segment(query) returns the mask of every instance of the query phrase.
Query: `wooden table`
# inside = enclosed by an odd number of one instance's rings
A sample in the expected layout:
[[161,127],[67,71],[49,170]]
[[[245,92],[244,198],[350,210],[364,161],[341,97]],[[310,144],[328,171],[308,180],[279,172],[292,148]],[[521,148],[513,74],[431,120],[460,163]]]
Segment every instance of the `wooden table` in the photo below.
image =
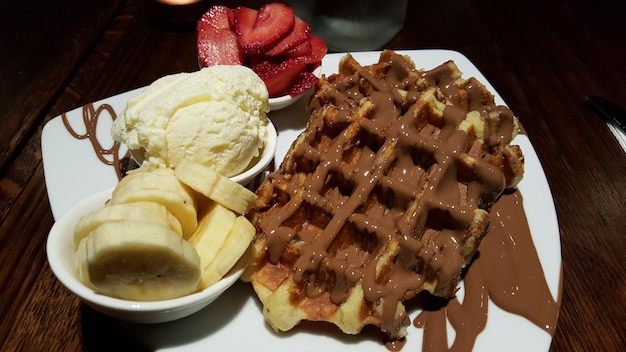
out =
[[[386,47],[396,49],[446,48],[463,52],[484,74],[521,119],[545,169],[552,190],[560,227],[563,263],[563,290],[561,313],[551,351],[618,351],[626,347],[626,270],[623,263],[626,246],[626,156],[604,123],[582,103],[587,95],[602,95],[626,107],[626,4],[620,0],[586,1],[558,0],[536,1],[410,1],[404,30]],[[120,347],[141,350],[116,322],[84,306],[54,278],[46,260],[45,241],[53,220],[45,188],[40,141],[42,126],[53,117],[84,104],[149,84],[162,75],[197,69],[194,32],[187,26],[166,26],[155,24],[151,0],[63,0],[55,2],[0,2],[0,14],[0,136],[0,347],[4,350],[109,350]],[[258,7],[259,1],[241,1],[243,5]]]

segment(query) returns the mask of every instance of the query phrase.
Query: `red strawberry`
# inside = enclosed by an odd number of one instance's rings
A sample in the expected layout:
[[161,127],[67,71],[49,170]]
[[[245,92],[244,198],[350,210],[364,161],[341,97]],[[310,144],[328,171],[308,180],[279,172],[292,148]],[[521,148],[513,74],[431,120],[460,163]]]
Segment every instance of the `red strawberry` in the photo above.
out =
[[295,22],[295,15],[293,9],[288,6],[281,3],[271,3],[263,6],[257,11],[246,7],[240,6],[235,9],[235,14],[234,18],[239,45],[245,54],[259,54],[264,52],[273,46],[289,33],[293,29]]
[[310,40],[312,48],[312,52],[305,57],[305,62],[312,64],[320,62],[326,54],[328,50],[326,44],[323,39],[315,35],[311,35]]
[[207,12],[203,14],[199,21],[203,23],[207,26],[212,27],[216,29],[229,29],[229,13],[233,13],[233,9],[223,6],[212,6]]
[[229,8],[228,8],[227,14],[229,26],[233,32],[236,32],[235,13],[235,9]]
[[223,6],[213,6],[204,14],[198,22],[196,27],[197,37],[197,51],[201,65],[205,67],[221,64],[230,64],[234,65],[243,63],[243,53],[238,46],[236,34],[231,30],[228,20],[228,12],[233,10]]
[[312,73],[307,71],[303,71],[299,76],[289,91],[289,94],[293,96],[299,95],[303,93],[317,84],[320,79]]
[[302,57],[311,54],[312,50],[311,40],[306,40],[306,41],[302,43],[294,48],[286,52],[285,55],[286,58],[291,58]]
[[299,77],[301,73],[305,72],[306,64],[299,60],[287,60],[278,64],[267,61],[254,65],[252,68],[266,84],[270,97],[277,97],[288,93],[293,84]]
[[318,37],[311,35],[311,27],[296,16],[291,8],[281,3],[270,3],[257,10],[241,6],[234,9],[223,6],[212,6],[197,23],[197,43],[198,55],[202,66],[222,64],[240,64],[251,67],[264,81],[272,98],[287,94],[298,95],[312,87],[319,81],[311,72],[319,65],[327,50],[326,44]]
[[245,55],[244,65],[249,66],[247,67],[252,67],[258,64],[263,63],[267,61],[270,61],[267,56],[266,57],[263,53],[258,55]]
[[268,56],[279,56],[296,47],[309,39],[311,31],[311,27],[305,22],[297,16],[295,18],[295,23],[292,31],[275,45],[271,48],[265,53]]

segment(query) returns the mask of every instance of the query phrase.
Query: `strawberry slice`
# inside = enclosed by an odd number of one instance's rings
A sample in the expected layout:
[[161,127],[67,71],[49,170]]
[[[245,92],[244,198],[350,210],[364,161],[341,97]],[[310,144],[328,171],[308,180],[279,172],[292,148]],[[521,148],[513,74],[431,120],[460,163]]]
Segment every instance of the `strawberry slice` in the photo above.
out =
[[240,6],[235,9],[234,19],[239,45],[245,54],[260,54],[272,47],[291,32],[295,24],[295,15],[292,8],[282,3],[271,3],[262,6],[258,11],[244,6]]
[[229,26],[228,14],[232,9],[222,6],[213,6],[205,13],[197,23],[196,29],[197,39],[197,48],[200,64],[205,67],[222,64],[228,64],[233,65],[242,64],[244,59],[243,53],[238,46],[236,35]]
[[284,54],[285,58],[292,58],[303,57],[312,53],[312,47],[310,39],[309,39],[299,45],[288,51]]
[[233,31],[234,32],[236,32],[235,13],[235,9],[229,8],[228,9],[227,14],[229,26]]
[[294,26],[291,32],[265,53],[266,55],[271,57],[283,55],[288,51],[298,46],[304,42],[308,40],[311,34],[311,28],[308,24],[298,17],[296,15]]
[[311,35],[310,40],[312,49],[311,53],[305,56],[305,63],[313,64],[321,61],[328,51],[327,46],[323,39],[315,35]]
[[296,96],[301,94],[313,87],[319,82],[319,78],[312,73],[307,71],[303,71],[299,76],[289,91],[290,96]]
[[267,61],[262,62],[252,66],[252,70],[264,81],[267,87],[270,97],[275,97],[287,94],[295,81],[299,78],[301,73],[305,72],[306,68],[306,64],[301,60],[293,59],[289,59],[278,64]]

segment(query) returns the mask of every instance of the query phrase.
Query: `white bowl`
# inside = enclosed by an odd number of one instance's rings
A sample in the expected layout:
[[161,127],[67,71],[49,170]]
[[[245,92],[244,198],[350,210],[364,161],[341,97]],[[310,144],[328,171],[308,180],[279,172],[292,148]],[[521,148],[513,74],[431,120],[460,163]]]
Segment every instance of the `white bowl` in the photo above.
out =
[[[306,92],[306,91],[296,96],[286,95],[278,97],[273,98],[269,98],[270,112],[279,110],[287,107],[293,104],[301,98]],[[312,73],[319,78],[321,73],[321,64]],[[312,89],[314,88],[309,88]]]
[[109,316],[122,320],[135,323],[160,323],[176,320],[191,315],[206,307],[237,281],[244,271],[246,263],[242,259],[222,280],[203,290],[183,297],[168,300],[147,302],[123,300],[96,293],[93,289],[85,285],[78,279],[77,274],[73,240],[73,230],[77,222],[82,216],[103,206],[110,197],[113,189],[109,189],[97,193],[81,201],[64,213],[52,227],[49,233],[47,241],[47,254],[50,267],[60,282],[84,302],[98,311]]
[[271,112],[283,109],[293,104],[301,98],[304,94],[304,93],[301,94],[296,96],[286,95],[274,98],[269,98],[270,112]]
[[275,127],[272,122],[268,119],[267,131],[268,133],[268,140],[261,152],[261,155],[251,161],[251,167],[242,173],[231,177],[230,179],[245,186],[253,180],[258,175],[265,170],[274,158],[277,146],[277,132]]

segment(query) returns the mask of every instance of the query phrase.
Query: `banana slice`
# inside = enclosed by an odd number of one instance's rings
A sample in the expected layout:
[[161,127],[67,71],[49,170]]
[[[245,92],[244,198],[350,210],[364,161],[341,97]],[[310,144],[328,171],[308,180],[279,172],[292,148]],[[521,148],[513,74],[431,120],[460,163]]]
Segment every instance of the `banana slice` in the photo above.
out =
[[169,228],[176,232],[182,237],[182,228],[179,221],[162,205],[154,202],[135,202],[137,203],[115,204],[110,204],[85,215],[78,222],[74,230],[74,249],[76,250],[81,240],[97,227],[104,223],[110,222],[127,221],[138,221],[150,223]]
[[138,206],[147,208],[152,210],[156,212],[161,216],[165,216],[169,223],[169,227],[175,232],[183,236],[182,226],[180,222],[166,207],[159,203],[147,201],[140,201],[126,204],[132,204]]
[[[188,186],[182,183],[174,174],[174,170],[166,168],[141,168],[132,171],[120,181],[113,191],[111,202],[116,203],[125,203],[137,201],[151,201],[159,203],[165,206],[180,222],[183,230],[183,237],[188,238],[193,232],[197,226],[196,203],[193,192]],[[162,192],[162,196],[158,195]]]
[[205,196],[240,214],[245,214],[250,204],[254,201],[256,196],[253,192],[236,182],[188,158],[182,160],[177,166],[175,170],[175,176],[183,183]]
[[76,262],[77,276],[81,282],[83,282],[87,287],[93,288],[93,287],[89,279],[88,267],[87,264],[86,249],[87,237],[81,239],[78,246],[75,250]]
[[104,223],[97,228],[85,239],[84,253],[89,280],[97,292],[122,299],[141,301],[152,301],[170,299],[193,293],[197,290],[200,277],[200,258],[194,247],[168,228],[149,223],[132,221]]
[[167,168],[149,168],[144,167],[130,171],[124,178],[123,177],[115,188],[118,189],[127,191],[135,189],[156,189],[174,192],[179,194],[184,197],[191,197],[191,193],[187,186],[181,183],[178,178],[174,175],[174,170]]
[[120,187],[116,187],[112,194],[109,204],[118,204],[139,202],[143,201],[150,202],[155,202],[166,207],[168,211],[172,213],[180,223],[182,227],[183,238],[187,239],[191,236],[197,227],[197,214],[195,201],[192,197],[187,197],[175,192],[157,189],[140,188],[124,189]]
[[205,270],[213,260],[227,238],[235,223],[236,215],[235,213],[216,202],[211,201],[207,206],[206,210],[202,213],[197,230],[194,233],[188,240],[196,249],[200,257],[202,272],[202,276],[200,286],[200,290],[215,282],[205,282],[204,278]]
[[243,216],[239,216],[235,219],[233,227],[230,230],[228,236],[211,262],[207,266],[203,266],[200,285],[201,289],[209,286],[222,279],[231,268],[237,263],[247,250],[252,240],[255,233],[255,227]]

